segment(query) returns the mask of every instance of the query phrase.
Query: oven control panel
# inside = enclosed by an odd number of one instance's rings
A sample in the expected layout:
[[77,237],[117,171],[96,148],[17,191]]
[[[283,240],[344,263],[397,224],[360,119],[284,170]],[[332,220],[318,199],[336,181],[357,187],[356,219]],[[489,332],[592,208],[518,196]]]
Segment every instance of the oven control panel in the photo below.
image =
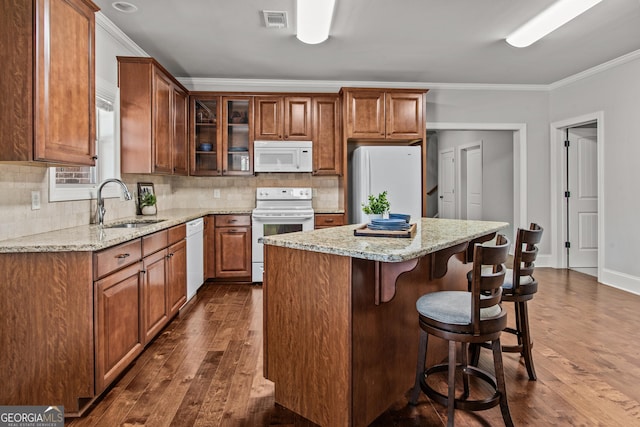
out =
[[295,188],[287,187],[260,187],[256,189],[256,200],[312,200],[312,189],[307,187],[293,187]]

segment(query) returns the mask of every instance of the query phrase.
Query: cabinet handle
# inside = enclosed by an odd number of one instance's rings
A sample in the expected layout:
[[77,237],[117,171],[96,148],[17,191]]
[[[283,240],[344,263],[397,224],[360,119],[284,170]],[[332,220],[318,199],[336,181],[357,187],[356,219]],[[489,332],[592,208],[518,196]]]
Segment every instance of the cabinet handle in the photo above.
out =
[[147,270],[146,272],[146,269],[143,269],[141,270],[140,271],[141,274],[146,274]]
[[230,219],[226,222],[230,223],[234,223],[238,221],[237,219]]
[[325,222],[328,223],[333,223],[334,221],[334,219],[330,218],[332,219],[325,219]]
[[116,254],[115,258],[122,259],[124,259],[130,256],[130,254],[128,253],[125,253],[117,255]]
[[96,160],[99,158],[97,157],[99,156],[95,155],[91,157],[92,160]]

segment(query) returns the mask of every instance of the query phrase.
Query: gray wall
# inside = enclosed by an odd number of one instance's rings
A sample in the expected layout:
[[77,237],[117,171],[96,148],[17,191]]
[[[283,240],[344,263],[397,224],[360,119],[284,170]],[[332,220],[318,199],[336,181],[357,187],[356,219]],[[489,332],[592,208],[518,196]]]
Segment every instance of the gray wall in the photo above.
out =
[[483,191],[482,214],[482,220],[505,221],[512,225],[505,233],[509,239],[513,239],[514,209],[513,186],[513,131],[463,131],[443,130],[438,132],[439,150],[450,148],[455,148],[456,156],[458,155],[457,147],[477,141],[482,140]]

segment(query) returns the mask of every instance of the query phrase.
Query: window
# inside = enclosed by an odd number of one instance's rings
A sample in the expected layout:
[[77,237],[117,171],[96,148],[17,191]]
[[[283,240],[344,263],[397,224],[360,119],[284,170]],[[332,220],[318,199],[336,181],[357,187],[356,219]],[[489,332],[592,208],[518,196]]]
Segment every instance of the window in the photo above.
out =
[[[117,138],[117,99],[110,92],[102,90],[96,96],[96,148],[97,158],[95,167],[67,166],[49,168],[49,202],[83,200],[95,198],[99,183],[108,178],[119,177],[119,150]],[[104,186],[103,197],[120,197],[119,189],[113,186]]]

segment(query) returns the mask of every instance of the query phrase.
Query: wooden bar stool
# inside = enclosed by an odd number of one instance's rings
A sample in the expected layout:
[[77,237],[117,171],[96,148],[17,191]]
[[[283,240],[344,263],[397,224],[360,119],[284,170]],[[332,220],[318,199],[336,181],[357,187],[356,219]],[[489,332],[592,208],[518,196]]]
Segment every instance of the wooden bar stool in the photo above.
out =
[[[415,383],[409,402],[415,406],[421,390],[432,399],[448,407],[448,426],[453,426],[455,409],[475,411],[484,410],[499,405],[506,426],[513,426],[508,406],[503,369],[500,336],[507,323],[506,311],[501,308],[502,289],[506,268],[504,264],[508,257],[509,241],[504,235],[498,235],[495,246],[474,245],[473,277],[471,291],[442,291],[425,294],[418,299],[416,307],[419,314],[420,338]],[[488,372],[477,367],[468,365],[468,344],[478,344],[491,341],[493,351],[495,376]],[[436,365],[428,368],[425,366],[429,334],[448,340],[449,348],[448,363]],[[473,376],[489,384],[492,390],[492,396],[481,400],[469,400],[469,376]],[[428,382],[429,376],[435,373],[448,371],[448,396],[436,391]],[[456,371],[461,371],[464,390],[461,396],[455,397],[455,383]],[[458,364],[456,358],[456,345],[459,341],[462,345],[461,354],[462,363]]]
[[[533,344],[531,337],[528,315],[527,301],[531,300],[537,291],[538,284],[533,275],[538,249],[536,245],[541,241],[543,230],[537,223],[531,223],[529,229],[518,229],[514,251],[513,269],[507,269],[503,286],[502,302],[511,302],[515,303],[515,328],[506,327],[504,331],[517,336],[517,345],[503,346],[501,351],[512,353],[520,353],[524,360],[529,379],[533,381],[537,379],[531,351]],[[490,348],[486,342],[485,344],[472,346],[472,365],[477,366],[479,358],[480,347]],[[471,285],[472,271],[467,276],[470,287]]]

